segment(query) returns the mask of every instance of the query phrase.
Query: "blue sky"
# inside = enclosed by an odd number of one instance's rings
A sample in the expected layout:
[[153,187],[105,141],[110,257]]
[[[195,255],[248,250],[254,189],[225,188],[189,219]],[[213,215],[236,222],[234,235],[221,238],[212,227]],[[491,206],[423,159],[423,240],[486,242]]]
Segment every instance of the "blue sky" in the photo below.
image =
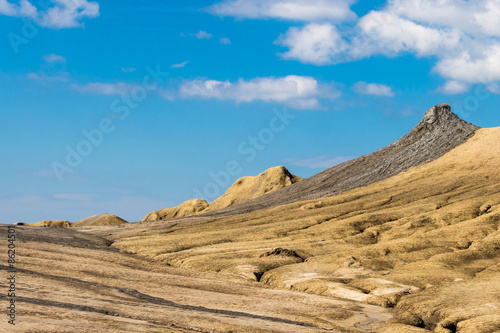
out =
[[66,219],[73,222],[105,211],[135,222],[153,210],[173,206],[197,196],[211,201],[226,190],[238,177],[257,174],[272,166],[284,165],[294,174],[307,178],[328,167],[376,150],[394,141],[414,127],[429,107],[446,102],[463,118],[485,128],[500,125],[498,106],[500,95],[500,4],[494,0],[469,1],[457,0],[433,1],[276,0],[200,1],[94,1],[80,0],[28,1],[0,0],[0,136],[3,161],[0,165],[0,223]]

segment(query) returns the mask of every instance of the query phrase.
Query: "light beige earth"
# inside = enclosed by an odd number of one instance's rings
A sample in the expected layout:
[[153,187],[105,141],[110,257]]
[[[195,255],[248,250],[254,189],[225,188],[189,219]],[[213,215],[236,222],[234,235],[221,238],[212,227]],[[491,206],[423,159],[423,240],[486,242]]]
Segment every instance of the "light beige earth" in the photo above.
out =
[[149,213],[141,222],[165,220],[174,218],[185,217],[217,210],[245,202],[259,197],[265,194],[270,193],[303,180],[302,178],[291,174],[284,166],[278,166],[269,169],[256,176],[249,176],[240,178],[220,197],[215,200],[211,203],[209,203],[203,199],[193,199],[185,202],[176,207],[163,209]]
[[62,228],[78,227],[87,226],[103,226],[114,225],[127,224],[127,221],[115,215],[113,215],[106,213],[89,217],[77,222],[72,223],[64,220],[60,221],[53,221],[47,220],[35,223],[21,223],[23,222],[14,223],[14,225],[23,226],[41,227]]
[[[167,331],[230,332],[448,332],[483,333],[500,332],[500,128],[480,129],[469,140],[436,160],[410,169],[388,179],[330,197],[293,203],[227,217],[196,216],[153,222],[59,229],[19,226],[18,320],[24,332],[65,332],[70,325],[76,325],[78,332],[163,332]],[[5,295],[0,294],[2,309],[6,303]],[[6,227],[1,228],[4,240]]]

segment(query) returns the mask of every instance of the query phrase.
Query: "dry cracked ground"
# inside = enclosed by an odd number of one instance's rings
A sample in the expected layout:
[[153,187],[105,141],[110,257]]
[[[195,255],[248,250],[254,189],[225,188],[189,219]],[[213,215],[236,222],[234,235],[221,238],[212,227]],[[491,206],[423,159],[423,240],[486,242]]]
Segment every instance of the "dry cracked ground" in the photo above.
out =
[[[500,332],[500,145],[500,128],[478,129],[471,138],[433,161],[412,167],[392,177],[338,194],[313,200],[299,201],[227,216],[199,215],[162,221],[63,229],[18,226],[17,330],[24,332],[389,332],[456,332],[475,333]],[[5,310],[7,299],[5,291],[0,294],[1,306]],[[6,252],[1,252],[2,269],[5,277]],[[7,227],[1,226],[2,240],[6,237]],[[6,291],[7,281],[2,277],[1,288]]]

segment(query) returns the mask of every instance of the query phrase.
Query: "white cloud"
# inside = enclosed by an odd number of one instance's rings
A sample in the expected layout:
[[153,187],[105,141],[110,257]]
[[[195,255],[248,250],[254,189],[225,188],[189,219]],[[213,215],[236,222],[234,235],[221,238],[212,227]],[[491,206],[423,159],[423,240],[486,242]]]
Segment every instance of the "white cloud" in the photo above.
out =
[[[309,23],[299,27],[291,27],[274,42],[288,49],[280,55],[285,59],[296,60],[306,64],[323,65],[355,61],[375,55],[394,57],[404,54],[413,54],[418,57],[434,57],[435,61],[434,71],[449,80],[469,84],[500,81],[500,0],[480,0],[476,1],[454,0],[388,0],[384,7],[370,12],[352,23],[348,22],[341,25],[332,18],[323,17],[322,22]],[[250,18],[292,18],[286,11],[276,14],[270,10],[274,5],[297,2],[284,0],[258,1],[226,1],[212,7],[212,11],[221,15]],[[306,21],[315,21],[318,17],[305,14],[301,17]],[[460,88],[449,83],[447,91]],[[351,2],[346,1],[342,3],[348,8]],[[318,2],[307,2],[307,6]]]
[[452,49],[458,46],[460,42],[461,35],[459,31],[455,29],[438,29],[424,26],[398,16],[390,12],[380,12],[374,11],[361,18],[358,25],[362,33],[358,38],[363,38],[367,41],[365,50],[358,49],[351,49],[350,53],[354,56],[367,56],[378,53],[392,56],[402,52],[412,52],[419,56],[427,56],[432,55]]
[[126,68],[121,68],[121,71],[125,73],[131,73],[136,71],[136,68],[130,67],[124,67]]
[[96,2],[90,2],[86,0],[53,0],[56,4],[56,6],[49,8],[46,12],[41,15],[40,22],[43,26],[54,28],[70,28],[82,26],[81,20],[85,18],[94,18],[99,16],[99,4]]
[[290,75],[282,78],[258,78],[248,81],[241,79],[235,83],[227,81],[205,80],[197,80],[185,82],[179,89],[179,96],[186,99],[193,98],[200,98],[224,100],[232,100],[238,102],[245,102],[260,101],[282,103],[297,109],[316,109],[321,107],[318,99],[325,98],[339,98],[340,92],[324,85],[319,84],[314,78],[310,77]]
[[54,54],[50,54],[45,56],[44,55],[43,60],[47,63],[51,64],[58,63],[65,63],[66,61],[66,59],[62,56]]
[[9,2],[6,0],[0,0],[0,15],[3,15],[17,17],[25,17],[32,18],[36,17],[37,13],[36,7],[32,5],[29,1],[25,0],[20,0],[17,4]]
[[313,169],[326,169],[350,160],[354,158],[350,156],[333,157],[329,155],[321,155],[321,156],[309,158],[302,159],[292,158],[286,159],[282,162],[292,165]]
[[449,95],[460,94],[465,93],[469,91],[469,85],[465,83],[452,80],[448,81],[447,81],[444,85],[439,88],[438,87],[438,91]]
[[301,28],[293,27],[289,28],[286,34],[280,36],[274,43],[288,48],[290,50],[280,55],[285,59],[293,59],[298,60],[304,63],[308,63],[318,65],[323,65],[335,62],[338,57],[346,50],[348,46],[336,28],[336,27],[329,23],[320,24],[312,23]]
[[194,34],[195,37],[199,39],[209,39],[213,38],[213,36],[212,34],[202,30],[201,29],[198,33]]
[[80,92],[95,94],[102,95],[125,95],[129,93],[134,89],[134,85],[121,82],[116,83],[90,83],[82,85],[78,85],[76,84],[72,85],[73,89],[74,89]]
[[500,80],[500,42],[492,45],[487,46],[482,50],[482,54],[478,56],[472,56],[469,52],[465,51],[453,57],[446,58],[439,61],[435,68],[438,73],[444,77],[450,78],[454,80],[463,81],[471,83],[477,83],[497,81]]
[[59,72],[53,75],[49,75],[44,73],[31,73],[27,74],[27,77],[32,80],[41,81],[42,83],[59,82],[68,82],[69,80],[69,74],[65,72]]
[[226,37],[222,37],[224,38],[220,38],[220,40],[219,40],[221,44],[226,45],[227,45],[231,44],[231,40],[228,38]]
[[21,0],[17,3],[12,3],[5,0],[0,0],[0,15],[28,18],[34,20],[42,26],[57,29],[78,27],[82,26],[82,20],[88,18],[95,18],[99,16],[99,4],[96,2],[90,2],[86,0],[52,0],[53,6],[39,11],[32,3],[26,0]]
[[393,97],[394,95],[394,91],[393,93],[392,88],[386,85],[373,83],[369,83],[361,81],[353,85],[352,89],[356,92],[360,94],[366,95],[370,95],[388,97]]
[[290,20],[307,21],[332,20],[338,22],[354,19],[357,15],[350,10],[350,6],[356,0],[310,0],[306,1],[300,0],[226,0],[212,6],[209,9],[213,14],[223,16],[230,16],[240,18],[248,18],[259,19],[274,18]]
[[170,67],[172,68],[182,68],[186,66],[189,62],[190,61],[185,61],[180,63],[174,64]]

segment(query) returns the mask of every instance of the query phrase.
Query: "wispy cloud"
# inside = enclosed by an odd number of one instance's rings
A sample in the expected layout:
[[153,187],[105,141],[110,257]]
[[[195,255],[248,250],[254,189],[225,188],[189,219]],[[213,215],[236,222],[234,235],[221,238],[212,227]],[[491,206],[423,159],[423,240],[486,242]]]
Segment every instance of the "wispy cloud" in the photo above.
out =
[[27,74],[28,79],[39,81],[43,83],[60,82],[68,82],[69,80],[69,74],[65,72],[59,72],[53,75],[49,75],[44,73],[31,73]]
[[228,45],[231,44],[231,40],[229,38],[225,37],[219,39],[220,43],[224,45]]
[[50,64],[61,63],[65,63],[67,59],[62,56],[54,54],[48,54],[43,57],[43,59],[46,63]]
[[21,0],[14,3],[4,0],[0,0],[0,15],[16,17],[28,18],[35,21],[44,27],[56,29],[82,27],[82,19],[95,18],[99,16],[99,3],[85,0],[52,0],[53,6],[47,8],[39,11],[29,0]]
[[90,83],[82,85],[74,84],[72,85],[73,89],[77,90],[77,91],[86,93],[102,95],[125,95],[131,92],[134,87],[134,85],[127,83],[122,82],[112,83],[102,83],[99,82],[95,83]]
[[314,157],[301,159],[297,158],[290,158],[283,160],[283,162],[291,165],[303,167],[313,169],[326,169],[350,160],[354,158],[350,156],[344,156],[336,157],[328,155],[322,155],[320,156]]
[[209,11],[215,15],[243,18],[263,19],[274,18],[290,20],[311,21],[332,20],[338,22],[353,19],[357,16],[349,7],[356,0],[310,0],[306,1],[300,0],[226,0],[209,7]]
[[463,83],[465,82],[460,82],[453,80],[449,80],[442,86],[437,89],[437,91],[448,95],[460,94],[465,93],[469,91],[469,84]]
[[131,73],[136,71],[136,68],[130,67],[123,67],[125,68],[121,68],[121,71],[125,73]]
[[360,94],[367,95],[372,95],[382,97],[393,97],[394,95],[394,91],[393,93],[392,88],[386,85],[374,83],[369,83],[362,81],[353,85],[352,89],[356,92]]
[[174,64],[170,67],[172,68],[182,68],[186,66],[189,62],[190,61],[185,61],[180,63]]
[[198,33],[194,34],[195,37],[199,39],[208,39],[206,40],[213,38],[213,36],[212,34],[202,30],[201,29]]

